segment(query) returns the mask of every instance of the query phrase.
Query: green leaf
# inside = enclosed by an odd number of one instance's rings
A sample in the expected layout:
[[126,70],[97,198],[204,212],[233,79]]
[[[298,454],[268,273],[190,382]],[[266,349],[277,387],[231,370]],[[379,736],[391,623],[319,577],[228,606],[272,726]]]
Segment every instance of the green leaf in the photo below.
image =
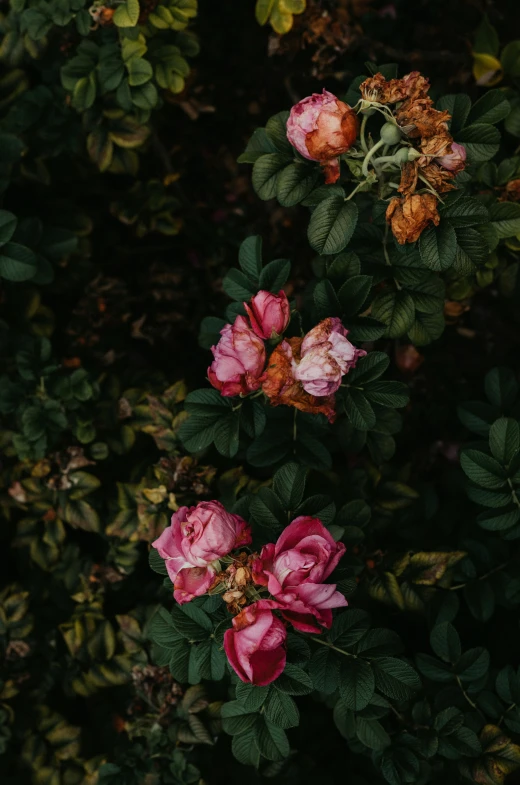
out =
[[316,307],[317,318],[321,320],[331,316],[340,316],[342,309],[339,301],[331,282],[327,279],[323,279],[317,283],[314,289],[313,296],[314,303]]
[[488,54],[494,57],[498,55],[500,46],[499,37],[497,31],[491,24],[487,15],[488,14],[484,14],[478,27],[475,34],[474,49],[475,52],[483,54]]
[[504,73],[514,78],[520,77],[520,41],[516,40],[512,40],[506,45],[502,51],[500,58]]
[[0,244],[7,243],[12,237],[16,228],[17,222],[16,216],[10,212],[5,210],[0,210]]
[[465,197],[457,199],[454,203],[447,203],[446,207],[442,207],[440,211],[442,218],[449,218],[449,222],[455,229],[481,225],[489,220],[489,212],[485,205],[477,199],[472,197]]
[[459,660],[461,653],[461,645],[459,636],[454,626],[450,622],[445,622],[435,626],[430,635],[430,641],[432,648],[437,655],[444,661],[453,664]]
[[341,287],[338,293],[338,299],[343,309],[343,313],[347,316],[353,316],[362,310],[370,293],[374,277],[366,275],[356,275],[349,278]]
[[489,439],[491,451],[494,457],[503,465],[508,465],[518,453],[520,450],[520,427],[519,422],[510,418],[502,417],[491,425],[489,433]]
[[348,378],[349,383],[356,386],[362,386],[379,378],[388,368],[390,361],[388,355],[383,352],[373,351],[358,360],[356,366],[353,370],[349,371]]
[[399,408],[406,406],[409,400],[409,392],[407,387],[404,383],[395,381],[375,381],[368,384],[365,388],[365,394],[369,401],[386,407]]
[[260,289],[278,294],[280,290],[286,282],[290,274],[291,264],[289,260],[283,259],[277,259],[267,264],[262,270],[260,275],[259,284]]
[[37,271],[36,257],[30,249],[17,243],[8,242],[0,248],[0,276],[10,281],[20,282],[33,278]]
[[278,151],[285,154],[288,160],[293,160],[293,149],[287,137],[287,121],[289,117],[289,111],[285,110],[271,117],[267,122],[265,128],[267,135]]
[[169,648],[179,641],[181,636],[175,627],[171,616],[166,609],[160,607],[157,612],[153,617],[148,632],[149,636],[152,641],[165,648]]
[[278,153],[274,153],[261,156],[254,164],[252,176],[252,182],[254,190],[262,200],[268,200],[276,197],[277,190],[277,182],[280,174],[289,162],[286,155]]
[[473,616],[479,621],[485,623],[492,617],[495,609],[495,595],[489,581],[480,581],[478,580],[466,585],[464,589],[464,597]]
[[346,413],[349,420],[353,427],[359,430],[369,430],[375,426],[376,422],[376,417],[373,408],[364,393],[360,390],[350,387],[344,391],[343,401]]
[[471,99],[465,94],[460,93],[458,94],[449,94],[441,97],[437,103],[437,109],[441,111],[446,110],[450,113],[451,117],[449,124],[451,133],[455,134],[463,128],[466,123],[467,118],[471,108]]
[[220,420],[215,424],[214,435],[214,440],[215,446],[220,454],[226,457],[232,458],[238,453],[239,443],[240,412],[233,412]]
[[259,687],[255,685],[240,682],[236,688],[236,696],[237,698],[245,708],[252,712],[258,711],[262,706],[267,698],[270,690],[270,686]]
[[234,736],[232,742],[232,752],[236,759],[245,766],[252,766],[257,768],[260,761],[260,754],[257,743],[255,731],[252,727]]
[[344,197],[339,195],[329,197],[320,202],[314,210],[312,214],[308,229],[308,237],[311,247],[320,254],[326,255],[338,253],[343,250],[350,240],[356,226],[358,215],[357,206],[351,201],[345,202]]
[[443,220],[438,227],[430,227],[423,231],[419,239],[419,251],[423,264],[430,269],[436,271],[443,271],[449,268],[453,263],[455,258],[457,245],[457,239],[453,226]]
[[132,87],[136,87],[146,83],[153,77],[153,68],[151,63],[146,59],[138,57],[134,57],[126,63],[126,65],[128,72],[128,84]]
[[273,684],[275,688],[289,695],[305,695],[311,692],[313,688],[312,680],[308,674],[301,668],[293,664],[287,663],[283,673]]
[[475,449],[466,449],[461,452],[460,458],[462,468],[468,477],[478,485],[490,489],[497,489],[503,487],[506,481],[506,476],[505,471],[495,458]]
[[473,106],[470,112],[467,120],[467,124],[479,123],[496,124],[508,116],[511,108],[510,104],[502,90],[496,89],[491,89],[484,93],[476,102]]
[[337,688],[339,684],[339,672],[338,655],[331,649],[327,647],[320,647],[313,654],[309,664],[310,675],[315,689],[326,694],[332,694]]
[[241,243],[239,251],[239,264],[242,270],[252,281],[257,282],[262,271],[262,237],[258,235],[254,235],[247,238]]
[[292,697],[275,689],[270,689],[268,698],[266,702],[265,713],[266,718],[275,726],[285,729],[298,726],[300,717],[298,709],[295,702]]
[[374,662],[375,683],[378,690],[393,700],[402,701],[411,697],[415,692],[421,688],[421,681],[416,671],[412,666],[400,659],[393,657],[383,657]]
[[227,295],[234,300],[240,302],[248,302],[256,293],[257,288],[250,278],[241,271],[235,268],[231,268],[226,275],[223,281],[223,288]]
[[124,28],[135,27],[137,24],[140,12],[140,8],[138,0],[127,0],[124,4],[118,6],[112,18],[113,24],[117,27]]
[[488,398],[493,405],[504,411],[508,410],[516,401],[519,390],[515,375],[511,369],[503,367],[497,367],[488,372],[485,378],[485,391]]
[[165,576],[168,574],[165,560],[161,557],[156,549],[152,547],[149,552],[149,565],[153,571],[157,573]]
[[257,523],[264,526],[277,528],[285,522],[286,518],[285,511],[276,494],[270,488],[261,487],[251,499],[249,510],[251,515]]
[[180,635],[190,640],[197,641],[202,640],[208,636],[213,630],[213,625],[209,616],[201,609],[191,603],[181,606],[175,605],[171,613],[172,621],[175,628]]
[[489,652],[482,647],[477,647],[464,652],[456,664],[456,671],[462,681],[468,682],[475,681],[483,677],[489,671],[490,659]]
[[254,727],[256,743],[261,755],[269,760],[276,761],[283,760],[289,756],[290,748],[287,737],[283,729],[278,727],[271,722],[264,715],[257,717]]
[[273,486],[274,490],[287,510],[295,510],[301,502],[304,492],[307,472],[304,466],[294,463],[287,463],[276,471],[273,480]]
[[340,679],[340,693],[345,704],[350,709],[356,711],[360,711],[367,706],[375,691],[375,680],[374,673],[370,664],[364,660],[359,658],[358,659],[348,658],[346,662],[342,663]]
[[406,334],[407,330],[412,326],[415,314],[415,308],[413,299],[410,293],[406,291],[397,291],[393,289],[383,291],[377,295],[372,305],[372,316],[387,325],[385,335],[391,338],[399,337]]
[[221,713],[222,725],[223,729],[227,734],[232,735],[242,733],[252,727],[258,715],[256,712],[246,708],[238,701],[231,701],[226,703],[222,706]]
[[364,635],[370,626],[370,620],[367,613],[358,609],[349,609],[338,614],[334,620],[330,633],[330,638],[336,647],[342,649],[346,649],[357,643]]
[[483,512],[477,516],[477,522],[481,528],[490,531],[507,531],[517,524],[520,519],[520,511],[517,506],[513,506],[506,510],[501,509]]
[[497,202],[490,207],[490,218],[492,225],[496,232],[499,238],[506,238],[520,234],[520,204],[509,202]]
[[469,163],[480,163],[491,159],[498,151],[500,144],[500,132],[493,126],[482,123],[478,123],[467,127],[456,134],[455,141],[464,145],[467,155]]
[[277,198],[280,204],[285,207],[290,207],[299,203],[308,196],[313,189],[319,176],[319,169],[316,165],[312,166],[301,162],[297,162],[288,165],[280,174],[277,180]]
[[356,734],[359,740],[363,744],[370,749],[377,750],[381,750],[387,747],[391,744],[391,740],[388,734],[380,723],[376,719],[368,720],[361,717],[356,717]]

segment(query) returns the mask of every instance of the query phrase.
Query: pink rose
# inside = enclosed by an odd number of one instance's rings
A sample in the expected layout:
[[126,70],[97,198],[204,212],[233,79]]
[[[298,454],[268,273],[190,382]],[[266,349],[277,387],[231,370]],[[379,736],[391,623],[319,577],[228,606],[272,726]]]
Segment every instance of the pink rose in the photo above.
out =
[[196,507],[182,507],[172,516],[171,524],[152,544],[165,561],[168,574],[174,585],[174,597],[181,605],[207,592],[213,582],[219,566],[217,561],[239,546],[251,543],[251,531],[249,526],[240,516],[228,513],[218,501],[200,502]]
[[259,686],[265,686],[279,677],[285,668],[286,660],[285,640],[287,635],[285,625],[270,610],[272,603],[268,601],[259,601],[245,608],[232,621],[233,626],[224,633],[224,650],[233,669],[242,681]]
[[336,182],[340,174],[338,156],[348,151],[356,141],[358,125],[357,116],[352,108],[338,99],[331,93],[324,89],[322,94],[313,94],[292,107],[287,124],[287,138],[303,157],[319,162],[325,167],[326,183]]
[[249,326],[245,316],[237,316],[233,325],[227,324],[221,331],[221,338],[216,346],[212,347],[214,359],[208,370],[208,377],[211,384],[225,396],[245,395],[259,388],[264,378],[263,373],[266,360],[266,355],[264,343]]
[[451,142],[451,153],[442,156],[435,159],[436,163],[449,170],[456,173],[462,171],[465,167],[466,155],[466,151],[463,145],[461,145],[455,142]]
[[251,300],[249,305],[244,303],[245,308],[250,320],[252,328],[258,337],[265,340],[281,335],[288,325],[290,318],[290,311],[288,299],[283,289],[277,295],[261,290]]
[[301,516],[294,520],[283,532],[276,543],[265,545],[253,566],[253,575],[256,583],[267,586],[268,590],[275,600],[284,617],[296,628],[304,632],[320,632],[321,628],[316,622],[328,629],[332,623],[332,608],[346,606],[347,602],[343,595],[336,590],[336,585],[322,583],[336,567],[345,550],[343,543],[336,543],[331,535],[319,520],[308,516]]
[[321,322],[306,335],[301,346],[301,359],[294,372],[295,379],[299,380],[307,393],[317,396],[327,396],[336,392],[340,386],[342,377],[352,368],[356,365],[358,358],[366,355],[366,351],[358,349],[349,342],[346,337],[348,332],[341,323],[340,318],[330,317]]

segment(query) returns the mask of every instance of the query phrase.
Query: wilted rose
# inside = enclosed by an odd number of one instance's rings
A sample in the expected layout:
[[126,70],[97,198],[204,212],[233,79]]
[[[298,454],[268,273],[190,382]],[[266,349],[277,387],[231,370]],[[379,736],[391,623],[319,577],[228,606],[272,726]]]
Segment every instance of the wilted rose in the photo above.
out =
[[265,340],[281,335],[288,325],[290,318],[290,309],[288,300],[284,291],[281,289],[277,295],[261,290],[251,300],[249,304],[244,303],[245,308],[250,320],[251,326],[256,335]]
[[271,609],[273,602],[262,600],[243,609],[232,621],[232,628],[227,630],[224,635],[224,650],[233,669],[242,681],[259,686],[265,686],[279,677],[285,668],[286,660],[285,640],[287,635],[285,625],[275,616]]
[[207,592],[214,580],[219,567],[218,560],[239,546],[251,542],[251,531],[249,526],[240,516],[228,513],[220,502],[216,501],[200,502],[196,507],[181,507],[172,517],[170,526],[152,544],[164,560],[167,572],[174,585],[174,598],[181,604]]
[[416,242],[424,229],[431,223],[438,226],[440,219],[437,208],[437,198],[431,193],[425,194],[415,194],[407,195],[401,199],[396,197],[391,200],[386,211],[386,220],[390,225],[393,233],[399,244]]
[[262,388],[272,406],[285,405],[291,406],[303,412],[315,414],[322,413],[328,418],[329,422],[333,422],[335,418],[335,403],[334,396],[317,397],[306,392],[301,383],[295,377],[295,373],[300,356],[302,338],[290,338],[281,342],[270,356]]
[[320,632],[320,625],[330,628],[332,621],[332,608],[346,606],[347,602],[344,596],[336,590],[336,585],[322,583],[336,567],[345,550],[343,543],[336,543],[332,536],[318,519],[307,516],[300,516],[287,527],[279,538],[276,544],[270,543],[264,546],[260,555],[253,565],[253,577],[258,584],[267,586],[270,593],[276,600],[284,618],[291,622],[295,628],[305,632]]
[[451,152],[436,158],[436,162],[443,167],[448,170],[455,173],[462,171],[465,167],[466,157],[466,151],[463,145],[461,145],[455,142],[451,142]]
[[221,331],[221,338],[216,346],[212,347],[214,359],[208,370],[208,377],[211,384],[225,396],[245,395],[258,389],[262,383],[266,356],[264,343],[249,326],[244,316],[237,316],[233,325],[227,324]]
[[327,183],[334,183],[340,176],[338,156],[348,151],[356,141],[358,125],[357,115],[352,108],[338,99],[331,93],[324,89],[322,94],[314,94],[302,100],[292,107],[287,124],[287,136],[290,142],[304,158],[320,162],[325,168]]
[[366,351],[357,349],[347,339],[348,332],[343,326],[340,319],[335,317],[329,317],[321,322],[305,336],[301,345],[301,359],[295,371],[295,378],[301,382],[305,391],[312,395],[319,396],[327,396],[336,392],[341,383],[342,376],[355,366],[358,358],[366,355]]

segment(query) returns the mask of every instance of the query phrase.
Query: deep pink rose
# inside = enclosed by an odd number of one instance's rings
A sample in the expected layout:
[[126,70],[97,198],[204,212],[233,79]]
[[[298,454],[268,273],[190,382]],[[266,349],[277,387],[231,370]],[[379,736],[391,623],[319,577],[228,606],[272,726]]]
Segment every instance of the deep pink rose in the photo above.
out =
[[252,328],[256,335],[265,340],[281,335],[288,325],[290,318],[290,311],[288,299],[283,289],[277,295],[261,290],[251,300],[249,304],[244,303],[245,308],[250,320]]
[[319,396],[327,396],[336,392],[340,386],[342,377],[352,368],[356,365],[358,358],[366,355],[366,351],[358,349],[346,339],[348,332],[337,317],[329,317],[321,322],[306,335],[301,346],[301,359],[294,372],[294,377],[300,381],[305,391],[312,395]]
[[211,384],[225,396],[245,395],[259,388],[264,378],[263,373],[266,360],[266,355],[264,343],[249,326],[246,317],[238,315],[233,325],[227,324],[221,331],[221,338],[216,346],[212,347],[214,359],[208,370],[208,377]]
[[259,601],[245,608],[232,620],[233,627],[224,633],[224,650],[233,669],[242,681],[259,686],[265,686],[279,677],[285,668],[286,660],[285,640],[287,635],[285,625],[270,610],[273,604],[269,601]]
[[172,516],[171,524],[152,544],[164,559],[169,576],[174,585],[174,597],[181,605],[207,592],[214,580],[218,567],[217,561],[239,546],[251,543],[251,531],[249,526],[240,516],[228,513],[218,501],[200,502],[196,507],[182,507]]
[[356,141],[358,125],[357,116],[352,108],[338,99],[331,93],[324,89],[322,94],[313,94],[292,107],[287,124],[287,138],[303,157],[319,162],[325,167],[326,183],[336,182],[340,174],[338,156],[348,151]]
[[466,155],[466,151],[463,145],[461,145],[455,142],[451,142],[451,153],[442,156],[435,159],[436,163],[449,170],[456,173],[462,171],[465,167]]
[[336,590],[336,585],[323,583],[337,565],[345,550],[343,543],[336,543],[332,536],[318,519],[306,516],[301,516],[293,521],[284,531],[276,543],[265,545],[253,566],[254,579],[256,583],[267,586],[270,593],[274,598],[283,615],[295,628],[305,632],[321,632],[320,625],[330,628],[332,621],[332,608],[346,606],[347,602],[343,595]]

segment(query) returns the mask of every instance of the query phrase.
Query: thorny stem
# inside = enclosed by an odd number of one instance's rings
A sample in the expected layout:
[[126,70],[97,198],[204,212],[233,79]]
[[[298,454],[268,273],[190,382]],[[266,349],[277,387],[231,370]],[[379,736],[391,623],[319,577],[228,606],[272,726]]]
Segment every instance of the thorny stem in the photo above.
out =
[[362,168],[362,172],[365,177],[369,176],[368,175],[368,165],[377,150],[381,148],[385,143],[381,138],[371,149],[367,154],[363,162]]
[[456,676],[456,680],[458,685],[462,692],[466,700],[475,710],[479,711],[478,707],[477,706],[471,699],[463,687],[459,676]]

